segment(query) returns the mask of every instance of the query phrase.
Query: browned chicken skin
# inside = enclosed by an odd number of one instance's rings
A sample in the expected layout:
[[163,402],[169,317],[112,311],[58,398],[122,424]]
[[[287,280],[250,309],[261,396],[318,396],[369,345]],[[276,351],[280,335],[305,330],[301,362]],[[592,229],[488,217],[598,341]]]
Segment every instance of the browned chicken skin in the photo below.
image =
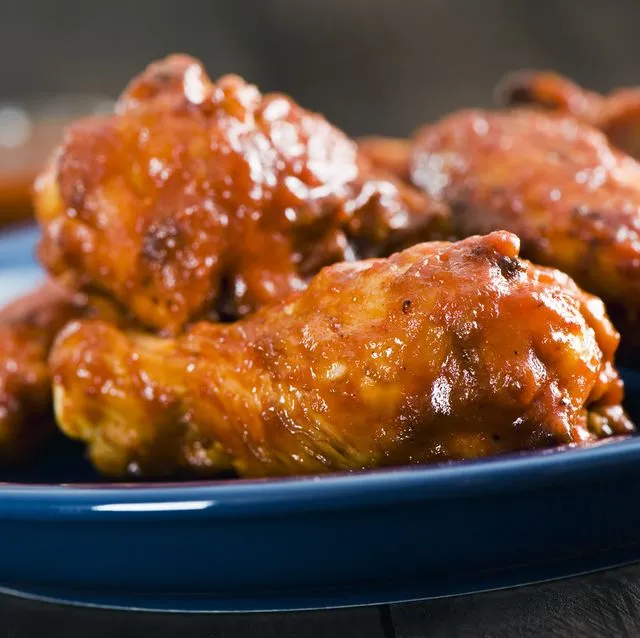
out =
[[411,170],[412,182],[452,207],[454,235],[461,237],[503,228],[516,233],[522,241],[524,255],[535,262],[559,268],[570,275],[585,289],[601,296],[613,309],[623,308],[630,320],[635,320],[640,306],[640,165],[630,157],[612,148],[602,133],[570,116],[523,109],[499,112],[471,110],[458,112],[422,129],[415,136]]
[[212,84],[198,60],[178,54],[153,65],[131,83],[118,102],[116,115],[85,120],[74,124],[37,185],[36,207],[44,235],[39,255],[50,272],[68,286],[112,296],[149,328],[175,333],[191,320],[205,316],[237,318],[300,288],[324,265],[357,257],[386,254],[406,244],[446,233],[447,208],[374,167],[349,139],[320,116],[306,111],[283,94],[261,95],[255,87],[232,75]]
[[606,95],[587,90],[561,75],[547,71],[521,71],[507,75],[496,88],[496,99],[503,105],[534,105],[550,110],[569,114],[603,131],[612,144],[636,158],[640,159],[640,88],[620,88]]
[[69,320],[80,317],[83,312],[81,300],[75,298],[49,282],[29,295],[13,303],[0,312],[0,466],[10,465],[28,459],[55,429],[52,408],[51,385],[52,381],[47,362],[50,347],[58,332]]
[[287,475],[475,457],[494,453],[585,441],[604,435],[632,431],[620,405],[622,387],[612,363],[619,339],[599,300],[580,291],[566,275],[519,259],[519,238],[505,231],[452,243],[437,242],[418,245],[388,258],[328,266],[316,277],[309,288],[232,325],[200,323],[176,340],[127,334],[104,322],[73,322],[63,331],[52,352],[57,417],[65,433],[88,443],[91,459],[102,472],[112,475],[170,475],[183,468],[206,475],[232,466],[242,476]]
[[[613,148],[601,132],[571,116],[527,109],[513,109],[509,111],[464,110],[420,129],[411,142],[376,138],[367,141],[361,146],[377,165],[402,174],[408,172],[410,182],[452,208],[451,232],[456,238],[505,228],[519,235],[523,243],[523,254],[534,261],[562,269],[587,290],[604,298],[632,345],[640,304],[640,166],[633,158]],[[409,168],[397,171],[403,164]]]

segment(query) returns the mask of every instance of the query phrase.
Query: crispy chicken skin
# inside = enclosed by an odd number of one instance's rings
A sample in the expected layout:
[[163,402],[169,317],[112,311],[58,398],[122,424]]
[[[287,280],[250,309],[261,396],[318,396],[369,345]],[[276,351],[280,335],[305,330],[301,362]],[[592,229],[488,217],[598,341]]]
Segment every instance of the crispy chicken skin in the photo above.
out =
[[587,90],[561,75],[547,71],[521,71],[507,75],[496,87],[496,100],[502,105],[533,105],[554,111],[567,113],[603,131],[612,144],[636,158],[640,158],[640,88],[620,88],[606,95]]
[[81,301],[51,283],[47,283],[34,292],[14,302],[0,312],[0,463],[2,467],[26,460],[37,451],[40,445],[55,429],[52,409],[51,378],[47,361],[49,350],[57,334],[67,321],[81,316],[83,312]]
[[44,265],[67,286],[111,295],[148,328],[174,333],[195,318],[207,316],[237,318],[305,286],[308,279],[327,263],[386,254],[406,244],[439,235],[448,218],[445,207],[379,170],[358,152],[357,145],[319,115],[304,110],[286,95],[264,94],[234,75],[212,83],[198,60],[179,54],[154,64],[131,83],[118,102],[115,115],[84,120],[72,125],[37,185],[35,204],[44,235],[39,254]]
[[471,110],[458,112],[422,129],[416,135],[411,169],[413,183],[452,206],[454,236],[461,237],[503,229],[516,233],[521,238],[523,255],[536,262],[562,269],[587,290],[602,297],[613,309],[622,307],[630,320],[635,320],[640,304],[640,165],[630,157],[612,148],[602,133],[570,116],[549,113],[538,110],[516,109],[499,112]]
[[314,473],[462,458],[583,441],[633,430],[620,405],[622,386],[612,363],[618,339],[600,300],[580,291],[567,275],[519,259],[519,238],[504,231],[455,243],[436,242],[417,245],[386,259],[337,264],[321,270],[307,289],[234,324],[199,323],[175,340],[126,333],[102,321],[73,322],[60,334],[51,356],[55,385],[55,408],[61,427],[69,436],[86,441],[94,466],[107,475],[167,476],[181,470],[207,475],[232,466],[242,477]]

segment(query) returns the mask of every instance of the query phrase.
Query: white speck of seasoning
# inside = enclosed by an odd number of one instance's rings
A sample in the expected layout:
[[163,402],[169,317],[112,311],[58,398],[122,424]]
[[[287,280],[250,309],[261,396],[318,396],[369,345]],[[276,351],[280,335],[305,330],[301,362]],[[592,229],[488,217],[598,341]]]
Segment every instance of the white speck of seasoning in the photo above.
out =
[[479,118],[474,119],[473,124],[473,128],[476,134],[483,136],[487,134],[489,130],[489,126],[487,120],[484,118],[477,117]]
[[441,376],[433,383],[431,394],[431,404],[434,411],[438,414],[449,415],[451,410],[450,399],[451,385],[445,377]]
[[309,190],[307,186],[300,180],[292,176],[285,177],[285,184],[288,190],[296,197],[301,200],[306,200],[309,196]]
[[108,379],[108,380],[104,382],[100,389],[100,393],[103,395],[108,395],[112,393],[114,389],[114,384],[112,379]]
[[243,279],[239,278],[235,281],[234,290],[235,297],[239,299],[243,297],[247,291],[247,284]]
[[582,170],[578,171],[575,176],[575,181],[579,184],[586,184],[589,178],[589,172],[586,168]]
[[328,368],[325,375],[328,380],[334,380],[338,379],[343,376],[346,371],[346,366],[343,364],[338,362],[334,362]]
[[255,201],[259,201],[263,196],[263,191],[262,187],[256,184],[254,184],[249,193],[249,197]]
[[149,160],[148,169],[149,175],[154,178],[158,177],[165,182],[169,178],[171,171],[160,159],[153,157]]
[[195,64],[188,67],[184,75],[183,85],[184,93],[188,100],[192,103],[198,105],[204,101],[205,95],[205,88],[202,79],[202,75],[200,66]]
[[606,170],[603,166],[599,166],[594,168],[590,176],[588,184],[591,190],[595,190],[599,188],[606,182],[607,174]]
[[263,114],[265,119],[272,121],[282,119],[287,116],[290,110],[290,106],[287,100],[283,99],[276,99],[271,101],[265,109]]
[[[298,157],[303,153],[305,149],[304,145],[300,143],[298,136],[298,132],[296,128],[291,122],[280,120],[272,123],[271,138],[274,144],[278,149],[282,150],[288,158]],[[275,165],[276,170],[282,171],[284,167],[283,159],[277,159]]]
[[284,212],[286,219],[292,223],[295,223],[297,219],[297,215],[296,211],[292,208],[288,207],[290,208],[286,208]]

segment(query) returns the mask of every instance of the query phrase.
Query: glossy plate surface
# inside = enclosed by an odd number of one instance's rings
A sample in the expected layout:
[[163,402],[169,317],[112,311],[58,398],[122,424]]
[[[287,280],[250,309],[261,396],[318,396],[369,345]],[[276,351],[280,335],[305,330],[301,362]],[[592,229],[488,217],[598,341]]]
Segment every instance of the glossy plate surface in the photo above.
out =
[[[300,609],[402,601],[480,591],[561,577],[640,560],[640,438],[630,438],[579,449],[557,450],[435,466],[299,479],[168,484],[104,484],[82,457],[82,447],[60,439],[34,467],[0,475],[0,590],[46,599],[129,608],[189,611],[243,611]],[[0,300],[30,288],[41,276],[30,257],[36,234],[31,230],[0,237]],[[631,416],[640,416],[640,376],[626,373]]]

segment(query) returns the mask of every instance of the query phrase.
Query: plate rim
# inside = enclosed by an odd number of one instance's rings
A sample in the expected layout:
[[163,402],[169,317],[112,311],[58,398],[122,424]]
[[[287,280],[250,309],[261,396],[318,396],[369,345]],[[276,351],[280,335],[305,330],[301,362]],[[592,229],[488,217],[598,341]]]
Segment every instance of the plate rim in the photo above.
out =
[[0,483],[0,519],[43,520],[54,518],[75,519],[127,519],[181,517],[208,519],[212,517],[259,517],[265,514],[282,514],[307,511],[338,510],[485,495],[492,492],[507,493],[537,489],[561,482],[593,478],[613,465],[620,472],[640,460],[640,437],[631,436],[623,439],[602,441],[586,447],[556,448],[491,457],[469,461],[454,461],[437,465],[426,465],[298,477],[139,484],[132,483],[90,484],[42,484]]

